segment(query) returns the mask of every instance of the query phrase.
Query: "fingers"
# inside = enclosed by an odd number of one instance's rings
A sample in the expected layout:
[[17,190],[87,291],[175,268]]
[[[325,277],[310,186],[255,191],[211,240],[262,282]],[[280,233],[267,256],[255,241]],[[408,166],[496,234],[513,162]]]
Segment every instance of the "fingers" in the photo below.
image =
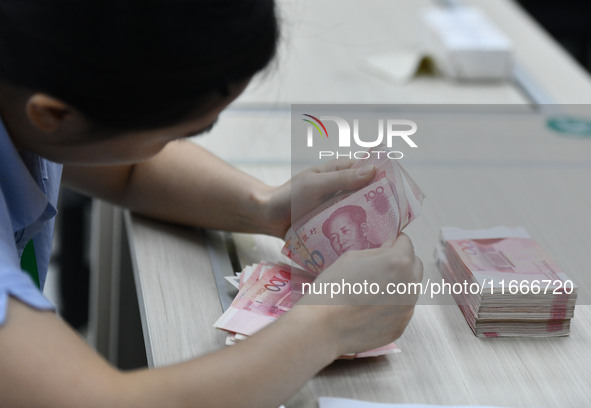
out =
[[399,233],[401,234],[397,237],[392,246],[392,254],[395,256],[405,256],[409,257],[414,258],[414,247],[411,240],[407,234],[403,233]]
[[381,255],[385,257],[400,261],[402,263],[411,264],[414,260],[415,257],[414,252],[414,247],[409,237],[402,232],[397,238],[390,238],[383,243],[380,248],[368,249],[359,252],[363,255],[371,256],[376,255]]
[[422,261],[419,257],[415,256],[415,260],[413,272],[416,280],[415,281],[420,283],[423,279],[423,265]]
[[351,256],[364,257],[368,256],[369,257],[379,255],[394,259],[403,259],[407,261],[411,261],[415,258],[414,251],[414,247],[409,237],[406,234],[402,233],[396,238],[390,238],[383,243],[379,248],[375,248],[362,250],[352,251],[347,252],[344,256],[348,254]]
[[423,265],[422,260],[415,255],[413,243],[406,234],[401,233],[392,246],[392,249],[386,253],[396,264],[400,266],[401,272],[406,272],[404,276],[408,282],[418,282],[422,281],[423,273]]
[[381,248],[386,248],[384,249],[391,248],[393,246],[396,240],[396,238],[390,238],[384,242],[381,246]]
[[351,166],[357,161],[352,159],[343,158],[341,159],[334,159],[322,165],[316,167],[313,171],[318,172],[326,172],[337,171],[351,168]]
[[333,193],[337,191],[346,190],[353,190],[361,187],[367,184],[375,174],[375,167],[371,166],[360,167],[362,168],[350,169],[345,169],[311,174],[310,181],[316,193],[321,195],[325,195]]

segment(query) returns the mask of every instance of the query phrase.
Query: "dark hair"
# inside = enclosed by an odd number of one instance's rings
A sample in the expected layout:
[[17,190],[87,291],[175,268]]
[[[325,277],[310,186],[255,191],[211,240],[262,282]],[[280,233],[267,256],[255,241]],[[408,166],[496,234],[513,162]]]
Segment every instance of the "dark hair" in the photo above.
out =
[[332,223],[336,217],[342,214],[347,214],[353,222],[359,225],[366,223],[367,219],[367,215],[365,210],[361,207],[356,205],[346,205],[335,210],[323,224],[322,227],[322,231],[325,236],[330,239],[330,232],[329,230]]
[[73,106],[99,125],[116,129],[151,128],[167,126],[184,118],[217,95],[228,96],[228,84],[244,82],[266,66],[274,57],[278,35],[278,27],[273,0],[17,0],[0,0],[0,78],[33,91],[45,92]]

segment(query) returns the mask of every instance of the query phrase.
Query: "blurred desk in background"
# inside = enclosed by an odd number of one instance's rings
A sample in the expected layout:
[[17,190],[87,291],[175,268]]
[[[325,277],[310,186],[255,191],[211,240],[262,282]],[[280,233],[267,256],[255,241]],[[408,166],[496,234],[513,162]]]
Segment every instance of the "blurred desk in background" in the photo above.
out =
[[[586,270],[591,261],[587,247],[591,221],[586,215],[591,201],[591,139],[566,137],[551,132],[546,126],[545,113],[559,114],[563,108],[546,104],[585,104],[591,101],[591,78],[517,6],[509,0],[464,1],[482,9],[513,41],[518,72],[512,82],[480,84],[450,82],[436,76],[420,76],[405,84],[391,84],[364,67],[367,56],[420,46],[421,26],[417,15],[422,7],[441,3],[427,0],[315,1],[290,0],[278,2],[284,35],[277,62],[221,115],[218,126],[196,141],[245,171],[275,185],[290,179],[290,103],[400,104],[405,112],[413,112],[411,104],[487,104],[489,113],[462,118],[476,126],[489,122],[488,133],[469,134],[449,132],[421,134],[420,148],[402,162],[427,195],[422,215],[406,229],[425,265],[425,276],[439,276],[431,257],[440,226],[483,227],[500,224],[525,226],[566,272]],[[577,305],[570,337],[551,339],[476,339],[456,306],[421,305],[399,343],[403,354],[362,361],[336,362],[321,372],[287,403],[287,407],[315,407],[318,396],[325,395],[385,402],[511,406],[578,407],[588,404],[591,375],[591,308]],[[97,348],[116,362],[138,347],[133,344],[122,347],[119,339],[133,339],[137,329],[127,336],[133,317],[120,317],[122,302],[137,297],[147,364],[156,367],[178,362],[222,347],[225,335],[211,327],[222,311],[215,278],[262,259],[280,260],[281,240],[258,235],[216,233],[171,225],[126,213],[124,218],[103,203],[97,203],[95,213],[98,226],[94,248],[95,292],[93,305]],[[591,286],[591,277],[579,280],[574,277],[583,292]],[[132,268],[135,281],[124,271]],[[529,131],[514,134],[522,126]],[[226,248],[233,248],[233,260]]]

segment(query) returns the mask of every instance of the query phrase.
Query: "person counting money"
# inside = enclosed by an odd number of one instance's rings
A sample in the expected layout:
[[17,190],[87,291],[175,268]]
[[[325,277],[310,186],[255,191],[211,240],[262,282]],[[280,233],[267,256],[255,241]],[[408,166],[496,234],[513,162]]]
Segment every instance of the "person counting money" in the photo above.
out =
[[[400,336],[412,315],[415,299],[390,297],[398,302],[362,308],[341,300],[332,307],[310,305],[306,296],[287,314],[241,344],[164,368],[123,372],[109,365],[55,314],[55,308],[42,294],[50,253],[57,196],[60,182],[81,192],[124,206],[144,215],[186,225],[283,236],[290,225],[291,195],[305,197],[310,209],[321,203],[323,197],[336,191],[359,188],[373,178],[374,169],[360,171],[334,163],[306,170],[282,186],[269,186],[241,172],[196,145],[181,139],[210,130],[222,110],[244,90],[252,76],[264,68],[274,57],[279,30],[273,0],[106,0],[93,2],[25,0],[0,0],[0,396],[1,407],[275,407],[299,389],[308,379],[340,355],[359,352],[387,344]],[[415,282],[422,278],[422,266],[405,234],[379,248],[348,252],[317,278],[327,282],[351,279],[363,269],[372,282]]]

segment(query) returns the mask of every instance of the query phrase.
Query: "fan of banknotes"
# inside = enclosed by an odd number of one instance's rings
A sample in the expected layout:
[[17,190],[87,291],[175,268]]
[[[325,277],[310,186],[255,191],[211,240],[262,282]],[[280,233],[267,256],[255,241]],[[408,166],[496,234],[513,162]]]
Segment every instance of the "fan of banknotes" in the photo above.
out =
[[483,230],[464,230],[459,228],[441,227],[440,244],[436,249],[436,260],[442,276],[450,286],[451,292],[474,334],[479,337],[535,337],[564,336],[569,334],[577,295],[577,286],[550,258],[536,241],[532,240],[524,228],[497,227]]
[[[213,327],[227,331],[226,345],[232,345],[249,337],[288,311],[302,297],[301,286],[303,282],[312,282],[315,277],[308,272],[282,263],[262,262],[249,266],[235,276],[225,277],[229,282],[239,290],[232,304],[216,322]],[[347,355],[340,357],[346,359],[370,357],[400,352],[400,350],[393,342],[380,348],[360,353]]]
[[381,151],[369,149],[370,159],[356,161],[352,168],[373,165],[376,169],[375,176],[368,185],[354,192],[347,191],[342,192],[294,222],[285,237],[286,243],[281,252],[306,270],[318,274],[333,263],[338,257],[347,251],[378,247],[389,238],[398,236],[402,229],[419,215],[424,195],[402,166],[395,160],[388,159],[385,154],[373,154]]
[[[348,251],[379,247],[387,240],[394,237],[419,214],[424,195],[397,160],[388,159],[382,146],[373,150],[369,149],[370,159],[356,161],[351,168],[373,165],[376,169],[375,177],[364,187],[356,191],[341,192],[293,223],[285,238],[286,242],[282,252],[303,269],[283,264],[263,262],[247,267],[238,275],[226,277],[239,291],[231,305],[213,326],[228,332],[227,344],[231,345],[250,336],[288,311],[302,295],[301,283],[312,282],[318,274],[333,263],[339,256]],[[342,357],[347,358],[370,357],[399,352],[399,348],[393,342],[381,348]]]

